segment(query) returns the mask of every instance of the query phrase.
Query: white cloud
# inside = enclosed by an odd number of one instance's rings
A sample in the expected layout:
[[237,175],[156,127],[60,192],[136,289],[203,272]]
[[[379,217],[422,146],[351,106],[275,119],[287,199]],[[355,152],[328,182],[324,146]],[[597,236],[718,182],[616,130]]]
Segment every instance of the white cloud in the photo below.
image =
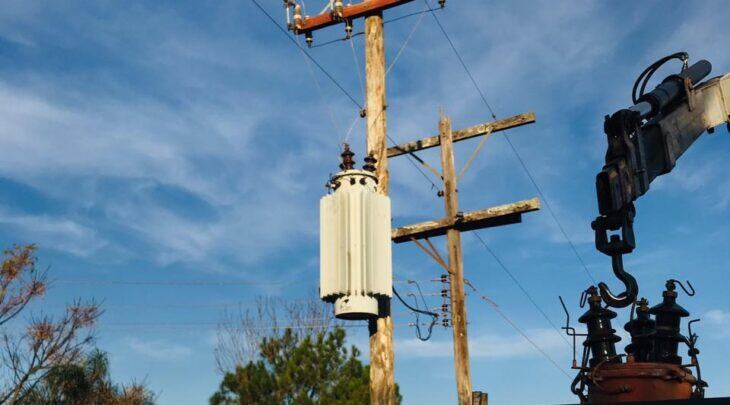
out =
[[[469,339],[469,353],[472,358],[507,358],[541,356],[538,351],[520,335],[481,334]],[[395,346],[400,356],[417,357],[453,357],[453,345],[451,340],[431,340],[424,342],[414,339],[396,341]],[[556,331],[551,329],[535,329],[526,331],[526,334],[544,350],[548,352],[552,352],[559,348],[564,348],[565,343],[561,337],[557,335]]]
[[192,349],[186,346],[175,344],[165,340],[151,340],[145,341],[135,337],[126,339],[125,344],[133,351],[144,356],[157,360],[172,361],[182,360],[189,357],[192,353]]
[[730,338],[730,312],[722,309],[715,309],[707,312],[704,317],[707,322],[709,327],[708,334],[710,336],[717,339],[726,339]]
[[70,219],[44,215],[29,215],[13,214],[0,210],[0,224],[12,227],[19,237],[24,239],[24,243],[35,243],[44,248],[48,248],[70,253],[74,255],[85,257],[89,256],[108,243],[98,235],[94,230]]

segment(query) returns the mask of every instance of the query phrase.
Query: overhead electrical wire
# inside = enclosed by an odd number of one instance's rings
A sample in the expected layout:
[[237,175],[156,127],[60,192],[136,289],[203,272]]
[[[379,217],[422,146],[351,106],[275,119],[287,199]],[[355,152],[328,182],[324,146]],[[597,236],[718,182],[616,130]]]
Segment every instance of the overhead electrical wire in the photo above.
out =
[[[329,323],[316,323],[304,325],[262,325],[234,327],[238,324],[230,324],[211,322],[164,322],[160,323],[148,322],[111,322],[98,324],[94,327],[100,327],[103,332],[108,332],[136,330],[142,329],[151,330],[195,330],[215,328],[222,326],[232,329],[241,331],[248,330],[283,330],[288,329],[333,328],[355,329],[368,328],[367,323],[357,323],[339,324],[334,321]],[[412,327],[412,325],[407,323],[394,324],[397,328]]]
[[411,30],[408,35],[406,39],[397,53],[386,70],[385,76],[387,77],[389,73],[393,67],[397,62],[410,41],[414,34],[417,30],[421,23],[425,14],[422,13],[416,23]]
[[[558,219],[545,195],[514,145],[505,132],[504,138],[520,164],[523,170],[538,193],[549,213],[569,245],[574,254],[582,266],[590,280],[595,284],[597,282],[583,259],[578,252],[577,249],[561,223]],[[493,119],[497,119],[495,112],[487,100],[467,65],[445,29],[437,15],[433,11],[431,14],[460,63],[478,94],[490,113]],[[428,0],[423,0],[430,10],[431,7]]]
[[[324,92],[320,84],[312,67],[312,63],[306,56],[303,51],[301,52],[302,56],[306,63],[308,68],[309,73],[316,85],[320,99],[323,104],[327,110],[333,129],[336,133],[340,133],[340,130],[335,118],[334,112],[327,101],[325,97]],[[298,36],[297,41],[301,48],[301,43]]]
[[302,279],[283,281],[242,281],[238,280],[216,281],[202,281],[198,280],[190,281],[137,281],[115,280],[52,280],[51,284],[78,284],[101,285],[118,285],[141,286],[215,286],[219,287],[224,286],[252,286],[275,285],[281,285],[302,284]]
[[278,30],[282,32],[284,36],[292,42],[299,50],[305,54],[307,58],[313,62],[343,94],[347,96],[359,109],[363,108],[361,104],[315,59],[293,38],[289,34],[286,29],[281,27],[271,15],[261,5],[257,0],[250,0],[259,9]]
[[513,274],[491,248],[482,238],[477,231],[472,232],[497,263],[499,266],[517,286],[528,299],[533,306],[552,327],[565,342],[568,346],[572,348],[572,344],[568,340],[564,334],[552,321],[537,302],[533,298]]
[[532,339],[503,312],[502,312],[497,304],[493,301],[480,293],[468,280],[464,280],[465,284],[470,287],[475,294],[476,294],[485,302],[516,331],[559,371],[569,379],[573,379],[553,358]]
[[[424,13],[431,10],[425,10],[421,12],[410,14],[412,15],[421,14],[421,18],[414,25],[406,39],[401,45],[394,59],[386,68],[385,76],[388,76],[399,59],[404,50],[408,45],[414,34],[421,22]],[[413,152],[409,151],[406,155],[407,159],[431,185],[431,189],[439,190],[438,187],[412,159],[413,159],[429,170],[434,170],[426,162]],[[365,92],[363,84],[363,80],[360,75],[360,64],[354,49],[354,46],[350,37],[350,43],[355,66],[357,70],[360,83],[363,88],[363,97]],[[358,118],[356,117],[353,121],[344,139],[344,143],[347,142]],[[380,116],[386,109],[382,109],[372,121],[371,126],[375,124]],[[397,144],[386,132],[386,136],[393,146],[397,146]],[[369,126],[366,130],[370,130]]]
[[[441,9],[427,9],[415,12],[410,13],[390,19],[384,20],[383,24],[386,25],[390,23],[402,20],[413,16],[420,15],[433,11],[437,11]],[[358,31],[358,32],[351,34],[350,38],[344,37],[331,40],[318,44],[311,46],[312,49],[317,48],[323,47],[338,42],[346,41],[351,38],[359,36],[364,35],[364,31]]]
[[[435,13],[435,9],[431,8],[428,0],[424,0],[428,9],[402,16],[387,22],[395,21],[416,15],[421,15],[427,12],[431,13],[444,36],[454,52],[484,104],[489,111],[493,119],[497,119],[494,111],[481,90],[461,55]],[[563,235],[569,243],[574,253],[583,266],[590,278],[595,282],[590,272],[555,214],[549,204],[543,193],[516,149],[507,136],[505,138],[516,157],[535,188],[543,200],[554,221],[555,221]],[[286,32],[256,0],[251,0],[269,19],[284,34],[299,48],[306,57],[310,60],[343,92],[358,108],[362,110],[361,104],[356,101],[352,95],[343,88],[326,69],[325,69],[297,42]],[[555,329],[554,325],[522,286],[497,257],[492,251],[493,256],[518,286],[528,297],[533,304]],[[439,189],[436,185],[411,158],[412,157],[422,165],[426,166],[425,162],[412,152],[409,152],[406,157],[430,184],[434,188]],[[387,69],[387,73],[389,73],[420,23],[420,19],[410,33],[407,39],[397,54],[395,59]],[[399,296],[398,293],[394,290],[395,295],[402,303],[415,312],[439,316],[431,311],[422,311],[418,308],[414,308]],[[342,41],[339,39],[320,45],[321,46],[334,42]],[[393,139],[388,136],[388,138],[395,146],[397,145]],[[349,37],[362,35],[364,33],[360,32]],[[351,125],[347,137],[355,125]],[[487,249],[491,251],[486,244],[484,244]],[[527,336],[523,334],[524,337],[529,340]],[[510,321],[514,328],[516,326]]]

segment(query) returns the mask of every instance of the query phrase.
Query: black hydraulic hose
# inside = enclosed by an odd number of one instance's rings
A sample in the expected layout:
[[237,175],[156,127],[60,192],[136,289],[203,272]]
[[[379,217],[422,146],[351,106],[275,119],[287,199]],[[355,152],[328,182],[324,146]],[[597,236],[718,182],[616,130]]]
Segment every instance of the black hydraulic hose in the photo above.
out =
[[676,100],[684,96],[685,90],[685,79],[687,79],[693,84],[698,83],[711,72],[711,64],[706,60],[701,60],[676,75],[672,75],[666,78],[662,83],[649,93],[643,94],[639,97],[639,102],[648,102],[652,107],[650,116],[658,113]]
[[[673,59],[677,59],[685,62],[688,58],[688,54],[685,52],[679,52],[663,57],[650,65],[639,75],[634,84],[632,90],[632,101],[635,105],[639,102],[639,98],[642,96],[649,81],[653,74],[665,63]],[[637,96],[637,90],[641,83],[641,88]]]

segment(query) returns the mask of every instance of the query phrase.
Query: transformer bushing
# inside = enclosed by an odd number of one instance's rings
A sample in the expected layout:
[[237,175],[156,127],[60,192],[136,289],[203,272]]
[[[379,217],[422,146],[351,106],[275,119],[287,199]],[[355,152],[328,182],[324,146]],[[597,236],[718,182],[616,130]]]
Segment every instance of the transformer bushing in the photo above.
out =
[[648,302],[644,297],[637,302],[636,310],[636,314],[635,318],[625,324],[624,329],[631,334],[631,343],[626,346],[625,350],[627,354],[633,357],[636,362],[647,362],[653,347],[653,336],[655,332],[655,322],[651,317],[649,311]]
[[649,359],[650,361],[675,364],[682,364],[682,358],[678,354],[678,344],[686,340],[680,333],[680,326],[681,318],[689,316],[689,312],[685,309],[676,303],[677,294],[675,280],[669,280],[666,284],[666,289],[663,293],[663,302],[651,308],[648,313],[655,315],[656,323],[656,332],[653,339],[654,343]]
[[612,327],[611,320],[617,316],[615,312],[601,306],[601,298],[596,287],[592,286],[586,291],[589,308],[577,321],[586,324],[588,333],[586,339],[583,344],[590,348],[592,356],[589,363],[590,367],[594,367],[599,364],[606,363],[620,363],[620,359],[616,354],[615,343],[622,339],[614,333],[616,332]]

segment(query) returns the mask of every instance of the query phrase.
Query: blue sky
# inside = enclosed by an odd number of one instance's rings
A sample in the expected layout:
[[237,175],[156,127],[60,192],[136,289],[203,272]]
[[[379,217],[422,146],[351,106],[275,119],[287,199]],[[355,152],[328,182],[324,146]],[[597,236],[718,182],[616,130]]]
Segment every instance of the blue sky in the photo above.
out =
[[[57,282],[33,311],[55,313],[76,297],[103,301],[106,311],[98,328],[99,346],[110,353],[113,374],[117,380],[146,379],[164,404],[204,404],[220,380],[214,366],[215,325],[227,305],[250,306],[257,295],[298,298],[308,295],[318,284],[318,202],[327,176],[336,170],[338,146],[358,111],[322,74],[312,71],[300,54],[249,1],[191,2],[0,2],[0,244],[38,242],[40,262]],[[537,123],[508,133],[593,275],[614,285],[608,259],[595,251],[589,224],[597,213],[593,182],[606,150],[601,117],[627,105],[634,76],[657,58],[680,49],[713,62],[715,75],[730,71],[726,42],[730,12],[723,2],[509,2],[453,0],[438,14],[492,106],[501,117],[534,110]],[[681,297],[680,303],[703,320],[698,326],[703,371],[711,395],[729,395],[726,347],[730,338],[730,303],[727,274],[730,191],[725,128],[703,138],[684,156],[673,173],[657,181],[637,206],[637,249],[626,266],[639,279],[641,294],[656,304],[666,278],[690,279],[699,293],[693,298]],[[388,134],[399,142],[435,134],[440,106],[452,119],[455,129],[489,121],[489,114],[430,16],[425,16],[388,78]],[[473,388],[488,391],[495,404],[572,402],[568,379],[547,362],[485,303],[470,295],[468,309]],[[557,325],[564,321],[557,295],[566,297],[576,318],[578,293],[589,285],[588,277],[547,211],[526,215],[522,224],[479,233]],[[416,341],[412,327],[396,328],[396,376],[407,403],[453,403],[455,395],[449,330],[437,329],[430,343]],[[464,235],[465,275],[567,370],[571,351],[472,235]],[[459,186],[461,207],[468,210],[534,197],[536,192],[500,133],[491,137]],[[390,162],[394,224],[401,225],[442,216],[442,201],[408,162],[401,157]],[[310,51],[359,101],[362,96],[350,45],[344,42]],[[439,267],[413,246],[394,247],[395,278],[419,280],[429,293],[440,288],[427,280],[439,276]],[[386,26],[387,59],[391,61],[419,18],[413,17]],[[282,282],[255,286],[175,286],[114,284],[109,281],[198,281]],[[362,158],[364,126],[357,121],[349,140]],[[477,140],[457,144],[457,165],[464,164]],[[424,8],[422,1],[386,13],[386,19]],[[280,0],[262,1],[275,17],[284,20]],[[336,26],[314,38],[320,43],[343,34]],[[404,309],[396,304],[396,325],[413,321]],[[366,334],[355,331],[351,340],[366,350]],[[422,158],[436,165],[438,151],[428,151]],[[362,36],[353,43],[362,65]]]

